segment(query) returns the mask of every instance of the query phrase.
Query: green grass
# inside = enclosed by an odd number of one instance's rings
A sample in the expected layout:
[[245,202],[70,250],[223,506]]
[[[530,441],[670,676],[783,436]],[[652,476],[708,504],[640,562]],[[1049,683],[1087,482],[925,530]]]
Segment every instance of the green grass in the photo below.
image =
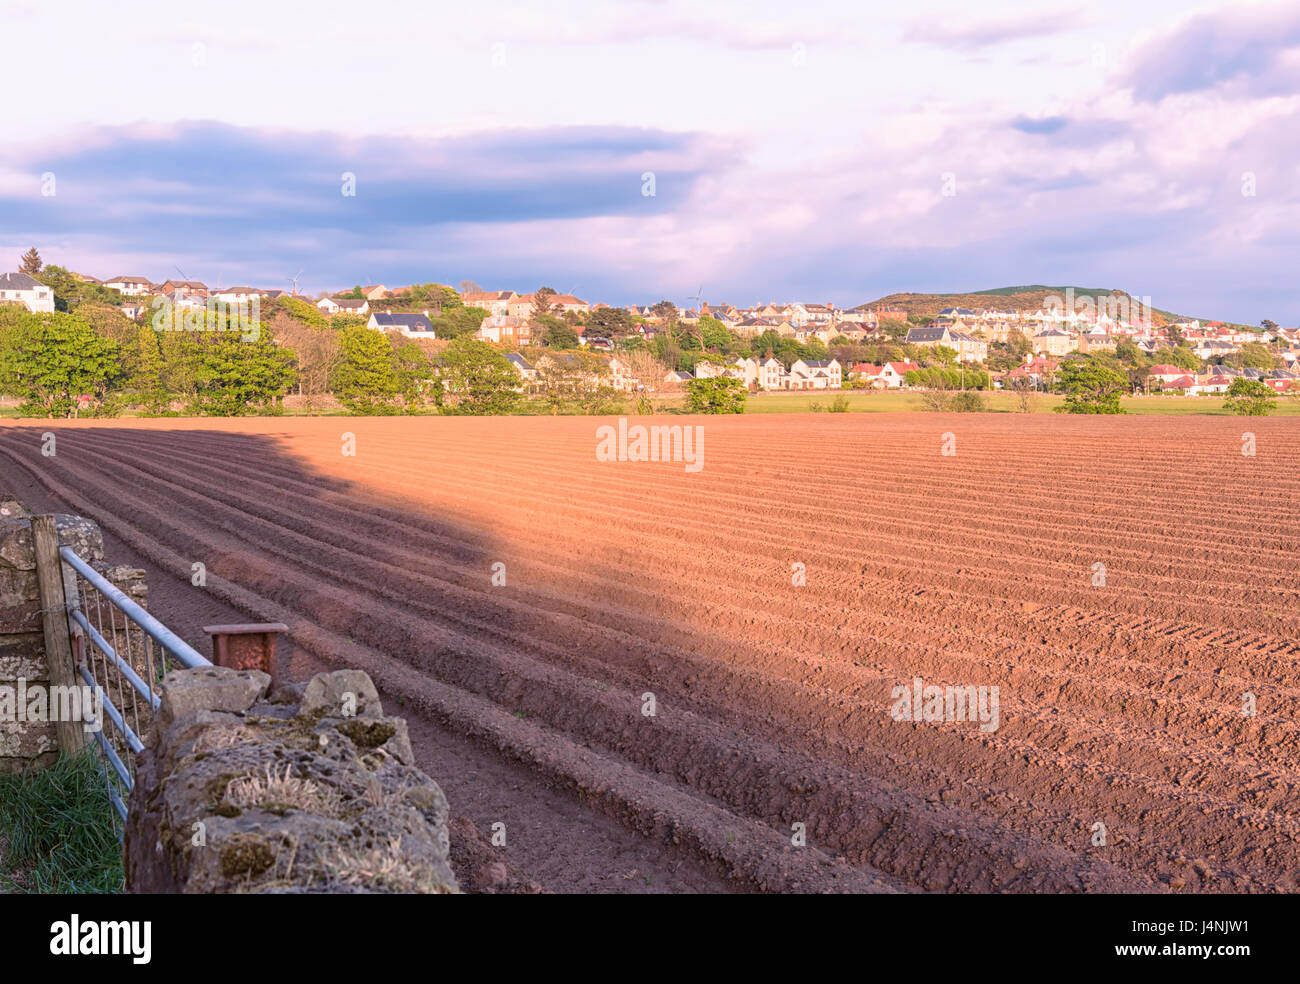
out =
[[[825,408],[836,396],[845,395],[850,401],[849,412],[920,412],[926,409],[919,393],[896,391],[828,391],[784,392],[750,394],[746,403],[746,413],[808,413],[812,403],[819,403]],[[1145,415],[1230,415],[1223,407],[1223,397],[1125,397],[1121,402],[1127,413]],[[1018,412],[1018,399],[1014,393],[991,392],[984,394],[991,412]],[[1058,395],[1038,395],[1034,413],[1050,413],[1064,401]],[[1272,414],[1278,416],[1300,415],[1300,400],[1279,399]]]
[[49,894],[121,892],[123,884],[122,855],[101,764],[92,751],[72,758],[62,757],[48,769],[20,774],[0,774],[0,842],[5,853],[0,863],[0,888],[6,891]]

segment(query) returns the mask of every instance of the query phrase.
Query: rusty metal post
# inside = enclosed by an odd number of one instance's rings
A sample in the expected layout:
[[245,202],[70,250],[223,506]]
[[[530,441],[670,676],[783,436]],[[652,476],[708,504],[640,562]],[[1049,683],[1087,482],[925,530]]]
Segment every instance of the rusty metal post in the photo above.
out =
[[284,623],[253,623],[204,626],[203,631],[212,637],[214,660],[215,665],[241,670],[252,669],[263,671],[270,675],[272,690],[276,686],[278,679],[275,667],[276,638],[289,629]]

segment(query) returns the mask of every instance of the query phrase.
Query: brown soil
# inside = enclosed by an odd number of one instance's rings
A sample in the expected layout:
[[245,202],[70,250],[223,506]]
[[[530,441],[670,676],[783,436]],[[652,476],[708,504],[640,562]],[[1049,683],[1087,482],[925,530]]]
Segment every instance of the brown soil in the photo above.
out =
[[[96,518],[115,546],[150,570],[152,608],[190,639],[207,620],[284,620],[292,631],[280,650],[288,676],[303,677],[325,664],[363,667],[411,722],[421,763],[483,834],[506,822],[508,867],[483,876],[563,891],[1286,891],[1298,888],[1297,764],[1300,430],[1284,419],[852,415],[645,419],[631,423],[703,423],[707,439],[703,472],[668,463],[598,463],[593,418],[178,420],[0,427],[0,480],[40,510],[58,506]],[[892,721],[891,690],[917,677],[929,684],[999,687],[1001,727]],[[41,432],[58,429],[58,456],[41,457]],[[207,565],[207,588],[189,587],[193,562]],[[1257,456],[1241,455],[1241,431],[1256,432]],[[957,455],[940,455],[943,432],[956,434]],[[806,824],[807,847],[790,845],[794,823]],[[356,434],[356,457],[341,454],[343,432]],[[793,563],[806,564],[807,586],[792,585]],[[491,584],[493,563],[506,564],[506,586]],[[1106,585],[1092,585],[1096,562],[1106,564]],[[1241,714],[1248,691],[1258,713]]]

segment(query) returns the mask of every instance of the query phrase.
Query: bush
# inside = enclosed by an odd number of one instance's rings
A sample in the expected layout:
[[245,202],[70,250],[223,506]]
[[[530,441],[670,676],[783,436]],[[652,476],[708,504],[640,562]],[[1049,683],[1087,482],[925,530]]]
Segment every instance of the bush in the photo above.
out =
[[843,413],[848,412],[850,405],[850,401],[846,396],[840,395],[835,398],[831,403],[829,408],[829,412],[836,413]]
[[1236,378],[1229,387],[1223,408],[1237,415],[1268,415],[1274,407],[1276,399],[1276,392],[1264,382],[1243,378]]
[[714,414],[743,413],[748,392],[740,380],[724,377],[693,379],[687,384],[688,396],[687,404],[690,412]]
[[973,391],[962,391],[952,395],[949,405],[949,409],[954,412],[982,412],[988,409],[985,399],[980,393]]

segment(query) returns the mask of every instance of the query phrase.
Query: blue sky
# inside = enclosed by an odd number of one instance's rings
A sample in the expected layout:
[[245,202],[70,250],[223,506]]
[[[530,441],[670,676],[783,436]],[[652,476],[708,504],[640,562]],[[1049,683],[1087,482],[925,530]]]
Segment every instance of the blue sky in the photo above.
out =
[[[529,291],[542,284],[613,304],[704,297],[741,304],[784,298],[854,304],[894,291],[968,290],[1030,282],[1124,288],[1168,310],[1236,320],[1300,323],[1300,6],[1152,1],[1078,4],[919,2],[869,10],[860,3],[707,3],[652,0],[518,4],[281,4],[124,2],[69,16],[52,4],[1,0],[6,20],[34,40],[6,51],[10,77],[31,80],[32,97],[8,102],[6,140],[0,148],[0,258],[37,245],[46,260],[99,276],[128,274],[283,287],[299,270],[304,291],[433,280]],[[344,173],[355,175],[356,196],[342,195]]]

